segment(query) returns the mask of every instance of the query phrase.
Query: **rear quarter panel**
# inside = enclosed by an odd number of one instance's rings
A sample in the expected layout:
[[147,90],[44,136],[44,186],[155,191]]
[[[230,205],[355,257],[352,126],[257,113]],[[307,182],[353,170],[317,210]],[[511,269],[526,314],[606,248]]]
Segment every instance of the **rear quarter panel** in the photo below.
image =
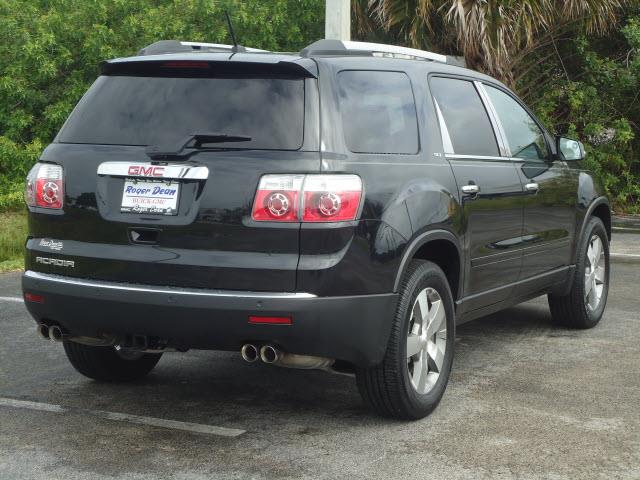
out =
[[[388,62],[369,58],[327,59],[319,62],[319,83],[321,110],[321,167],[323,172],[354,173],[362,178],[365,192],[360,221],[347,224],[337,224],[331,228],[303,224],[301,231],[301,254],[297,283],[298,290],[324,295],[337,295],[391,292],[404,254],[413,240],[429,229],[444,229],[458,236],[462,231],[462,220],[457,197],[457,190],[450,166],[444,157],[433,105],[427,91],[427,72],[418,66],[420,62],[392,60]],[[335,75],[342,70],[381,70],[406,72],[410,79],[416,104],[420,146],[418,154],[412,155],[350,153],[345,142]]]

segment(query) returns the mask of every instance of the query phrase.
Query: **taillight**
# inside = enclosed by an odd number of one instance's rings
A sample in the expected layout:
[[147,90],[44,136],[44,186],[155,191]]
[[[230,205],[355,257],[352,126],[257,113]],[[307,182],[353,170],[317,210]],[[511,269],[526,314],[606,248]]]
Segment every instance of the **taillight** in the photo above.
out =
[[252,215],[253,219],[259,221],[298,222],[299,214],[300,193],[304,178],[304,175],[264,175],[260,180],[254,203]]
[[362,181],[357,175],[337,174],[307,175],[266,175],[261,178],[256,195],[252,212],[252,219],[259,221],[301,222],[333,222],[354,220],[358,213],[362,192]]
[[330,222],[354,220],[358,212],[362,190],[361,178],[356,175],[308,175],[305,180],[303,188],[304,195],[303,222]]
[[28,174],[26,183],[25,200],[28,206],[55,209],[61,209],[63,205],[64,192],[63,171],[62,166],[42,163],[37,163]]

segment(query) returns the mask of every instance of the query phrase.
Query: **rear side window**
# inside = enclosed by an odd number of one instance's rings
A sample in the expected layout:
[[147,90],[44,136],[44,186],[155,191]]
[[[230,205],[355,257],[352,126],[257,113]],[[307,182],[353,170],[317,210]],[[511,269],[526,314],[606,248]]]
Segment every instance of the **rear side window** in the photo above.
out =
[[496,138],[487,113],[476,89],[472,82],[464,80],[438,77],[433,77],[430,82],[431,91],[440,109],[450,137],[454,152],[463,155],[490,156],[499,156]]
[[416,109],[410,82],[406,74],[399,72],[365,71],[342,71],[337,75],[343,128],[346,144],[350,151],[357,153],[379,153],[416,154],[419,147]]
[[530,160],[543,160],[547,159],[549,154],[545,138],[541,129],[525,109],[516,101],[507,94],[500,90],[485,84],[485,88],[499,117],[508,142],[512,157]]
[[111,76],[100,76],[72,113],[57,140],[64,143],[116,144],[121,145],[164,145],[174,143],[193,133],[222,133],[252,137],[251,142],[215,143],[215,147],[224,146],[239,148],[293,150],[299,149],[303,143],[304,113],[304,80],[296,78],[261,78],[251,77],[215,78]]

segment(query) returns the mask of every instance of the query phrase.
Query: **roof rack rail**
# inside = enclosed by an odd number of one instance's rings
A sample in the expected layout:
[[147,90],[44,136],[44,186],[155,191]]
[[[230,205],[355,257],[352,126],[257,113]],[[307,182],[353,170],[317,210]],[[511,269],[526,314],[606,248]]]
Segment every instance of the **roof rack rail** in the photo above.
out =
[[434,61],[443,63],[447,63],[447,56],[427,51],[405,47],[374,43],[325,39],[314,42],[303,49],[300,53],[301,56],[324,55],[358,55],[385,56],[400,58],[409,58]]
[[[170,40],[162,40],[153,43],[141,49],[137,54],[142,56],[147,55],[152,55],[187,52],[234,52],[234,45],[184,41]],[[245,47],[238,45],[238,52],[257,53],[266,53],[269,51],[253,48]]]

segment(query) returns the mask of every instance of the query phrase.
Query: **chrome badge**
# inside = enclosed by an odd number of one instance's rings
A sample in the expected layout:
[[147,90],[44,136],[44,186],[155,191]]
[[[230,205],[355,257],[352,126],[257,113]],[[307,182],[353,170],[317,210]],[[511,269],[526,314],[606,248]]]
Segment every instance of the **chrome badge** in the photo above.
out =
[[63,242],[61,241],[57,241],[46,239],[41,239],[39,243],[39,246],[48,248],[55,251],[60,251],[63,247]]
[[53,258],[43,257],[38,256],[35,258],[35,262],[45,265],[52,265],[62,267],[71,268],[75,268],[75,262],[71,260],[66,260]]

